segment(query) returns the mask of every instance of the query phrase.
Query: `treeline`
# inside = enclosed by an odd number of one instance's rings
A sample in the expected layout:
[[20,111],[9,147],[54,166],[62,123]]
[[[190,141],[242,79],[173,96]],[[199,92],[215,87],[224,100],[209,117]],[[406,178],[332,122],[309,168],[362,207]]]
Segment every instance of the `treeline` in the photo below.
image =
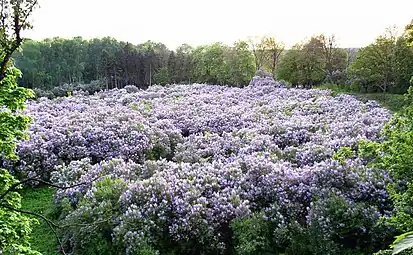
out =
[[46,90],[50,90],[63,84],[82,83],[88,83],[99,80],[105,83],[106,88],[121,88],[127,85],[135,85],[139,87],[146,87],[152,84],[183,83],[198,82],[202,83],[225,84],[240,86],[247,84],[255,72],[254,58],[247,42],[239,41],[230,46],[220,43],[216,43],[195,48],[185,44],[180,46],[174,51],[168,49],[164,44],[150,41],[137,45],[116,40],[108,37],[100,39],[85,40],[80,37],[70,39],[54,38],[41,41],[28,40],[24,43],[22,52],[14,54],[15,63],[24,74],[20,81],[21,85],[30,88],[36,88]]
[[335,37],[322,35],[314,36],[305,42],[294,45],[291,49],[285,49],[284,45],[273,37],[251,38],[247,41],[239,41],[230,46],[222,43],[217,43],[196,47],[184,44],[172,51],[161,43],[150,41],[137,45],[116,40],[110,37],[87,40],[78,37],[71,39],[54,38],[41,41],[26,40],[22,51],[14,55],[15,62],[24,74],[20,81],[22,86],[48,92],[54,90],[56,95],[63,93],[62,85],[74,89],[86,86],[86,90],[120,88],[133,84],[140,88],[145,88],[153,84],[196,83],[222,84],[236,86],[244,86],[249,82],[257,70],[262,70],[271,74],[278,80],[283,80],[294,86],[301,85],[309,87],[325,83],[332,83],[345,89],[360,92],[382,92],[405,93],[410,85],[413,74],[413,51],[406,36],[413,24],[409,24],[401,36],[396,36],[393,31],[389,30],[372,44],[360,49],[340,48]]
[[412,81],[413,71],[413,49],[408,40],[408,35],[413,27],[412,23],[406,27],[402,35],[396,36],[395,29],[388,29],[384,35],[378,37],[375,42],[365,47],[360,49],[354,55],[354,50],[350,49],[345,50],[338,47],[334,36],[326,37],[323,35],[313,37],[305,43],[297,44],[281,58],[276,70],[276,75],[277,79],[285,80],[294,85],[301,84],[305,86],[310,86],[325,83],[333,83],[345,89],[360,92],[377,92],[406,93]]

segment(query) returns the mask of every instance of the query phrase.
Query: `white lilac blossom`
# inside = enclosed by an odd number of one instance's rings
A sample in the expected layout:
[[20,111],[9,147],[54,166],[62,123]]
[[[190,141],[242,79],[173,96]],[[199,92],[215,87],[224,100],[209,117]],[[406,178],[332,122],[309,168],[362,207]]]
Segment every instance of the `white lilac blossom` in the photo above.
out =
[[86,182],[91,183],[57,192],[57,202],[69,197],[73,207],[72,218],[86,210],[85,203],[79,204],[82,199],[96,202],[99,179],[104,178],[120,179],[124,185],[118,198],[119,208],[113,211],[112,238],[126,248],[122,253],[135,254],[141,245],[149,242],[155,246],[161,242],[195,244],[201,247],[212,247],[222,253],[226,247],[225,240],[232,220],[261,210],[269,212],[268,219],[274,221],[275,214],[280,225],[290,222],[317,222],[329,230],[333,227],[315,216],[325,204],[322,199],[326,192],[340,197],[349,204],[364,203],[368,205],[366,217],[374,215],[373,221],[388,212],[388,195],[384,186],[389,180],[386,172],[366,167],[360,159],[350,159],[342,163],[330,158],[342,146],[355,147],[358,139],[375,140],[391,113],[372,102],[363,103],[348,95],[333,97],[329,91],[288,89],[266,78],[255,78],[248,87],[242,88],[196,84],[191,85],[153,86],[146,90],[138,90],[133,87],[97,93],[91,96],[77,95],[50,101],[44,99],[28,104],[27,113],[35,119],[29,130],[31,140],[20,143],[17,149],[20,161],[16,163],[4,161],[4,165],[26,174],[39,174],[57,183],[69,185]]

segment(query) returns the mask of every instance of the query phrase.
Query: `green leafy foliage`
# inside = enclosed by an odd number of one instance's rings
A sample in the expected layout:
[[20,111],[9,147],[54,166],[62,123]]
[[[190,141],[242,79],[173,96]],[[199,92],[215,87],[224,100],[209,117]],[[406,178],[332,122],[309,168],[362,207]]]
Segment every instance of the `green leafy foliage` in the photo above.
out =
[[[18,192],[9,192],[4,198],[0,200],[0,251],[4,254],[16,254],[39,255],[39,253],[30,248],[29,240],[29,236],[32,230],[30,225],[38,223],[37,220],[31,219],[18,212],[6,208],[4,207],[20,209],[21,205],[21,197]],[[0,194],[4,194],[11,186],[18,181],[4,169],[0,169]]]
[[25,101],[34,96],[33,91],[19,87],[18,86],[16,80],[21,74],[19,70],[13,67],[8,67],[5,78],[0,83],[0,106],[4,106],[0,110],[0,153],[4,156],[10,158],[17,158],[14,154],[16,143],[16,141],[29,138],[25,132],[27,129],[30,122],[30,118],[16,112],[19,110],[23,110]]
[[186,44],[181,45],[174,52],[161,43],[150,41],[137,45],[115,40],[114,38],[107,37],[100,39],[85,40],[80,37],[76,37],[72,39],[65,39],[57,37],[40,41],[29,40],[23,44],[23,52],[13,54],[17,65],[25,75],[19,80],[23,86],[45,91],[52,91],[55,95],[60,94],[54,88],[67,84],[76,84],[83,83],[88,84],[95,80],[99,80],[105,83],[104,88],[110,89],[115,88],[122,88],[128,85],[134,85],[144,88],[153,84],[191,83],[192,82],[222,84],[240,86],[248,84],[254,74],[255,68],[253,54],[249,51],[248,44],[242,41],[235,42],[232,47],[221,43],[215,43],[194,48]]
[[332,158],[338,161],[342,164],[345,164],[345,160],[348,158],[350,158],[354,157],[354,153],[352,149],[348,147],[341,147],[332,157]]
[[269,237],[271,236],[270,227],[268,221],[264,217],[266,215],[258,213],[260,214],[255,214],[249,217],[240,218],[233,221],[232,225],[234,244],[236,254],[244,255],[261,254],[270,251],[270,242]]
[[380,104],[383,107],[393,112],[398,112],[402,110],[405,106],[411,104],[408,102],[413,102],[409,99],[405,99],[405,95],[400,94],[386,93],[361,93],[356,86],[339,84],[326,83],[316,86],[316,88],[321,89],[326,89],[331,90],[333,96],[334,95],[345,94],[349,94],[355,96],[359,101],[366,102],[370,100],[373,100]]
[[349,68],[349,73],[351,82],[359,87],[360,91],[365,92],[386,92],[405,93],[409,85],[410,79],[413,72],[413,50],[409,46],[405,37],[397,37],[390,32],[377,38],[375,42],[360,50],[356,59]]
[[[391,237],[393,230],[379,221],[378,216],[366,217],[365,215],[374,215],[374,205],[361,202],[350,202],[332,193],[327,193],[309,207],[308,225],[302,222],[290,221],[286,218],[280,217],[275,206],[273,212],[269,211],[255,213],[251,216],[235,219],[232,223],[234,249],[236,254],[281,254],[292,255],[296,254],[313,255],[335,254],[352,255],[372,254],[374,248],[379,247]],[[338,155],[346,156],[351,154],[348,149],[343,149]]]
[[[97,255],[116,254],[116,247],[112,240],[111,231],[115,222],[113,221],[120,210],[118,202],[120,196],[125,189],[126,183],[120,179],[114,179],[107,177],[97,182],[95,191],[87,197],[83,197],[79,205],[75,214],[71,214],[65,219],[65,223],[69,226],[65,231],[64,240],[68,250],[72,250],[76,253],[78,251],[86,252],[86,254]],[[69,202],[67,201],[67,206],[62,207],[62,216],[69,214],[72,209]]]
[[394,243],[394,247],[393,254],[397,254],[413,247],[411,232],[413,228],[413,156],[413,105],[411,105],[412,95],[413,90],[409,87],[409,92],[405,97],[405,102],[410,104],[398,113],[396,113],[394,118],[387,124],[382,133],[384,141],[380,143],[376,142],[360,142],[358,151],[359,155],[369,162],[371,167],[387,169],[392,181],[387,187],[392,199],[394,208],[391,217],[387,220],[387,224],[395,228],[400,233],[406,233],[398,237]]
[[242,86],[248,84],[252,77],[255,71],[254,60],[253,56],[249,50],[247,43],[243,41],[237,41],[234,45],[232,49],[228,52],[227,57],[228,61],[229,71],[228,75],[229,79],[227,83],[232,84],[238,86]]
[[[8,67],[4,79],[0,81],[0,111],[0,156],[12,159],[17,159],[15,153],[16,142],[23,139],[28,139],[26,131],[30,122],[30,118],[21,114],[19,111],[24,109],[24,104],[27,99],[33,97],[33,92],[27,89],[18,87],[16,81],[17,77],[21,74],[19,70],[13,67]],[[7,192],[17,181],[8,171],[0,168],[0,194],[6,194],[0,201],[0,251],[6,254],[40,254],[31,249],[29,243],[29,235],[32,230],[30,225],[37,222],[23,215],[19,212],[12,210],[21,208],[21,196],[15,191]]]
[[406,250],[411,249],[413,248],[413,232],[409,232],[398,236],[393,245],[393,250],[392,255],[398,254]]
[[285,253],[290,254],[370,254],[374,243],[380,241],[384,236],[376,236],[372,233],[386,233],[386,230],[376,232],[380,226],[376,225],[377,219],[364,217],[364,214],[374,210],[372,206],[364,203],[350,203],[341,197],[332,194],[323,199],[318,200],[311,209],[310,219],[311,223],[306,229],[296,224],[291,224],[291,243]]
[[[25,101],[33,96],[33,91],[18,87],[16,79],[21,76],[21,72],[12,65],[11,56],[20,47],[23,40],[21,36],[21,32],[26,29],[31,28],[28,18],[37,4],[37,0],[19,0],[17,1],[3,1],[1,6],[0,21],[1,19],[0,40],[0,162],[5,158],[13,160],[17,159],[15,152],[17,142],[28,138],[26,132],[30,122],[30,118],[21,114],[21,110],[23,110]],[[6,170],[0,168],[0,253],[17,255],[24,254],[41,254],[31,249],[29,241],[29,234],[32,232],[31,225],[37,222],[21,213],[21,196],[15,191],[19,188],[18,181]]]
[[405,36],[407,40],[410,45],[413,45],[413,19],[406,27],[405,32]]
[[296,85],[300,83],[300,73],[299,69],[300,53],[298,46],[295,46],[284,55],[281,59],[277,69],[276,74],[277,79],[282,80],[288,81],[290,83],[294,85]]
[[154,74],[154,82],[155,84],[164,85],[168,84],[170,80],[170,77],[168,69],[165,67],[160,69]]
[[335,40],[334,36],[328,38],[323,35],[312,37],[312,38],[304,44],[297,44],[282,57],[276,71],[276,75],[277,79],[284,80],[294,85],[301,84],[309,86],[320,84],[325,81],[334,82],[343,81],[345,78],[345,73],[347,57],[347,52],[338,48],[335,44]]

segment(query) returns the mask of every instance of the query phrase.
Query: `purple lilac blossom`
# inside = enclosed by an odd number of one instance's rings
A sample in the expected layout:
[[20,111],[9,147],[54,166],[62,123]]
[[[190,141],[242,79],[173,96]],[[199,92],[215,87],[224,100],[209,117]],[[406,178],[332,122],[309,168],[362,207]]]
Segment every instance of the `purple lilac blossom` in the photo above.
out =
[[127,185],[119,198],[120,208],[113,229],[113,239],[123,243],[126,248],[125,253],[133,254],[144,241],[151,240],[156,243],[156,233],[165,233],[171,241],[203,240],[209,235],[209,244],[225,250],[222,230],[234,219],[262,210],[277,214],[280,224],[290,221],[311,221],[323,204],[314,200],[327,192],[334,193],[350,203],[362,202],[369,205],[369,214],[380,216],[386,215],[388,196],[384,186],[389,180],[386,172],[366,167],[360,159],[349,159],[343,164],[330,158],[342,146],[354,147],[359,139],[376,140],[383,126],[390,119],[390,113],[373,102],[363,103],[348,95],[332,96],[329,91],[288,89],[267,78],[253,78],[249,87],[239,88],[199,84],[166,86],[153,86],[146,90],[138,90],[131,86],[125,89],[106,91],[90,96],[75,94],[71,97],[52,100],[43,99],[28,104],[27,113],[35,119],[29,130],[31,140],[20,143],[17,149],[20,161],[16,163],[4,162],[22,173],[41,175],[57,183],[69,185],[82,182],[91,183],[70,189],[58,191],[56,201],[69,198],[74,206],[73,214],[85,207],[75,207],[82,198],[94,198],[97,188],[97,180],[104,176],[122,180]]

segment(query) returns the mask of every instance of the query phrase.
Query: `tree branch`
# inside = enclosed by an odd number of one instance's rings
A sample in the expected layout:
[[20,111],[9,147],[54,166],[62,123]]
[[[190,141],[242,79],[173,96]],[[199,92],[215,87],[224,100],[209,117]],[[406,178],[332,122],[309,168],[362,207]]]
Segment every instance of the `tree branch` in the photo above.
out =
[[59,226],[49,219],[42,215],[37,213],[28,211],[22,210],[15,208],[7,206],[8,205],[1,204],[0,206],[9,210],[21,213],[35,216],[40,218],[46,222],[52,231],[56,238],[56,239],[58,242],[61,250],[64,255],[66,254],[63,247],[62,243],[55,229],[55,228],[59,228]]
[[[27,23],[28,16],[33,12],[33,10],[38,3],[38,0],[35,0],[29,7],[22,20],[20,15],[22,12],[20,2],[16,2],[16,6],[13,7],[13,19],[14,33],[15,39],[10,43],[11,45],[10,47],[6,47],[5,48],[3,44],[4,49],[2,49],[5,53],[4,57],[1,61],[0,68],[0,83],[4,79],[7,66],[11,58],[13,53],[21,46],[23,40],[21,37],[21,32],[24,28]],[[3,32],[4,36],[3,40],[8,41],[7,27]],[[5,22],[5,17],[2,12],[3,26],[4,26]],[[4,4],[4,0],[2,0],[2,5]],[[3,6],[2,7],[2,11],[3,12]]]
[[28,18],[33,11],[33,10],[38,3],[38,0],[35,0],[29,8],[26,14],[23,19],[22,24],[22,26],[26,23]]
[[0,203],[0,207],[6,208],[6,209],[17,212],[34,216],[38,217],[47,222],[51,224],[51,226],[56,227],[54,228],[59,228],[59,226],[53,222],[53,221],[38,213],[27,211],[11,207],[7,205],[1,204]]
[[6,0],[1,0],[1,16],[2,28],[5,32],[6,31],[6,27],[5,18],[6,18],[4,12],[4,1]]
[[17,187],[23,184],[30,182],[38,182],[46,185],[52,187],[59,189],[64,190],[80,186],[85,185],[91,184],[93,182],[99,179],[100,178],[99,176],[89,181],[91,182],[84,182],[71,185],[67,186],[62,186],[36,178],[28,178],[14,184],[9,188],[1,195],[0,196],[0,201],[5,198],[5,196],[9,193],[13,191],[16,191]]
[[65,255],[66,254],[64,250],[63,245],[56,231],[56,229],[63,229],[68,227],[77,226],[81,227],[95,225],[109,221],[109,219],[95,222],[92,224],[82,224],[62,225],[63,226],[58,225],[51,220],[44,216],[38,213],[33,212],[19,209],[8,206],[9,205],[0,204],[0,207],[2,207],[11,211],[19,212],[20,213],[34,216],[40,218],[45,221],[48,225],[50,229],[51,229],[57,240],[62,253]]

